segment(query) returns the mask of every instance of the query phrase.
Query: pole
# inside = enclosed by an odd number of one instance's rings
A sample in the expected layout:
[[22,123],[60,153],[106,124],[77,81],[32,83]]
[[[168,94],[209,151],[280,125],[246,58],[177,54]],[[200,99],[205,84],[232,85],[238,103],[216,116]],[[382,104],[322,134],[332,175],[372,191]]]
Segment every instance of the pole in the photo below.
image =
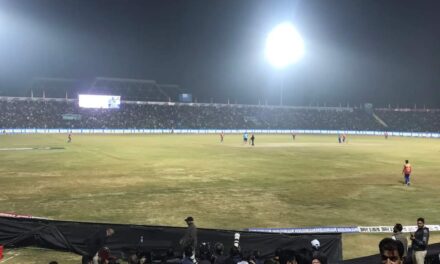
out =
[[282,72],[281,74],[281,84],[280,99],[280,106],[284,105],[283,104],[283,97],[284,81],[284,76]]

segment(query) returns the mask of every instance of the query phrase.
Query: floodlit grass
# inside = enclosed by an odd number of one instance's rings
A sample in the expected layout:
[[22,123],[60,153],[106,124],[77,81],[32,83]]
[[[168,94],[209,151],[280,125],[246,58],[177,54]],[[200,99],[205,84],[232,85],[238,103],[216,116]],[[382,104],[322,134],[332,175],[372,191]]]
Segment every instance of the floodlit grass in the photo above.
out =
[[[256,146],[242,145],[241,135],[226,135],[224,143],[220,144],[218,135],[73,135],[73,143],[66,143],[66,135],[1,135],[0,140],[0,149],[30,147],[65,147],[57,150],[0,150],[0,184],[2,188],[0,195],[0,211],[27,214],[61,220],[66,220],[161,225],[184,226],[183,219],[188,215],[193,215],[199,227],[237,229],[252,227],[279,227],[369,225],[392,225],[397,221],[405,225],[414,224],[417,217],[424,216],[428,223],[437,224],[440,208],[435,206],[440,200],[438,193],[440,182],[440,141],[435,139],[366,137],[349,135],[347,144],[338,144],[336,136],[311,136],[299,135],[294,142],[290,135],[256,135]],[[344,237],[344,258],[360,256],[376,252],[378,238],[373,236],[375,250],[371,252],[354,236]],[[403,186],[401,171],[404,159],[409,159],[413,166],[412,187]]]

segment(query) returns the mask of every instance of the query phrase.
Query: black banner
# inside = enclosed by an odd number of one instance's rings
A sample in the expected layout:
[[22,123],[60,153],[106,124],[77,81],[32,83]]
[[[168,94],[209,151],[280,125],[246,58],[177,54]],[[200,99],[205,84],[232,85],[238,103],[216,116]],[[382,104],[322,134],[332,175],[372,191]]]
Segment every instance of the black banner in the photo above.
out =
[[[57,250],[68,251],[79,254],[85,250],[85,239],[97,230],[112,227],[116,233],[110,237],[106,246],[110,248],[112,255],[125,259],[141,247],[144,251],[157,252],[165,252],[172,247],[176,251],[180,251],[178,244],[186,229],[182,227],[150,226],[75,222],[19,218],[0,217],[0,241],[6,248],[17,247],[35,246]],[[261,258],[271,257],[277,248],[297,250],[304,249],[311,249],[311,240],[318,239],[321,245],[321,251],[328,257],[329,263],[339,263],[342,259],[342,249],[341,234],[310,234],[304,235],[298,234],[292,235],[226,230],[206,229],[198,228],[198,241],[199,245],[204,242],[214,245],[217,241],[224,244],[226,255],[234,243],[234,233],[240,233],[240,247],[244,250],[259,250]],[[140,236],[144,237],[143,242],[140,246]]]

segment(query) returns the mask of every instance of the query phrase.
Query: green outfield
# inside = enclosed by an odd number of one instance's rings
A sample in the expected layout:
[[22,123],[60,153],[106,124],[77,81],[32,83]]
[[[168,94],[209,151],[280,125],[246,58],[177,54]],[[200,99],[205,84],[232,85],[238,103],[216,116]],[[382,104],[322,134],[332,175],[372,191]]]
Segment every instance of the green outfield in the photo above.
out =
[[[428,224],[439,224],[440,211],[438,190],[440,185],[440,139],[409,138],[349,136],[346,144],[338,144],[336,136],[298,135],[294,141],[290,135],[256,135],[256,146],[243,145],[240,135],[226,135],[222,144],[218,135],[73,135],[73,142],[67,143],[67,135],[42,135],[0,135],[0,212],[13,212],[62,220],[181,226],[185,217],[191,214],[199,227],[230,229],[239,229],[251,227],[294,227],[317,226],[389,225],[399,222],[405,225],[414,225],[417,217],[424,216]],[[344,239],[344,259],[376,253],[380,235],[346,235]],[[413,166],[412,184],[409,188],[403,185],[402,167],[405,159],[409,159]],[[13,263],[28,262],[37,255],[52,254],[30,249],[14,257]],[[72,262],[61,263],[76,263],[79,258],[74,256]],[[435,234],[431,241],[439,240]],[[10,251],[8,257],[18,252]],[[26,256],[32,252],[30,260]]]

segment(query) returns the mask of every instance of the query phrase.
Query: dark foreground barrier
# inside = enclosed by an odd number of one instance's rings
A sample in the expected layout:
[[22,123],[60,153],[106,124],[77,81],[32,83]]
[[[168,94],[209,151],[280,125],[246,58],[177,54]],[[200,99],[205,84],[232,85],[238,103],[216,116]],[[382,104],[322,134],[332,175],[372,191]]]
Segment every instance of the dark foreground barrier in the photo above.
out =
[[[108,241],[107,245],[115,256],[125,259],[139,249],[151,252],[165,252],[172,247],[176,251],[180,251],[178,242],[185,232],[185,228],[175,227],[93,223],[34,219],[0,217],[0,242],[5,248],[35,246],[80,254],[85,248],[84,240],[98,229],[110,227],[114,229],[116,233]],[[198,244],[206,242],[212,245],[217,242],[224,243],[225,253],[228,253],[234,242],[234,233],[238,232],[241,234],[239,243],[242,249],[259,250],[261,258],[265,258],[273,256],[274,251],[278,248],[298,250],[304,248],[311,249],[310,241],[317,238],[321,244],[321,251],[326,254],[330,263],[339,263],[342,259],[342,249],[341,234],[311,234],[303,235],[299,234],[291,235],[261,233],[241,231],[206,229],[198,228]],[[141,236],[144,242],[140,245]]]
[[[440,264],[440,260],[439,256],[440,252],[440,243],[435,243],[437,244],[432,244],[428,246],[428,250],[427,255],[425,259],[425,264]],[[379,254],[375,254],[377,255],[374,255],[347,260],[343,261],[342,264],[365,264],[380,263],[381,259]],[[409,256],[405,264],[411,264],[413,263],[411,259],[411,252],[409,252]]]

